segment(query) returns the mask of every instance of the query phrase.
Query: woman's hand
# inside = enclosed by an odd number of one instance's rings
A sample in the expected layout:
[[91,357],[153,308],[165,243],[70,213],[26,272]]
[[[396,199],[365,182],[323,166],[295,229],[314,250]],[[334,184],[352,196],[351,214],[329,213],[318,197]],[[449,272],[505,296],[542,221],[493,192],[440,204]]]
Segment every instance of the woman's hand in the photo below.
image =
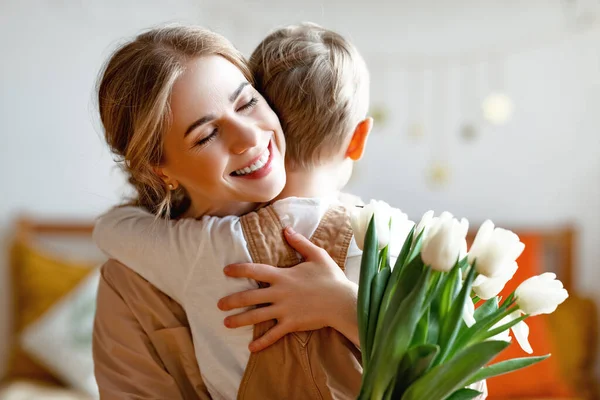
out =
[[326,251],[313,244],[303,236],[294,232],[291,228],[286,228],[285,235],[289,244],[302,255],[306,261],[290,268],[278,268],[270,265],[250,263],[228,265],[224,270],[226,275],[232,277],[248,278],[268,283],[269,287],[239,292],[220,299],[217,306],[223,311],[263,304],[268,306],[256,308],[225,318],[224,325],[231,328],[257,324],[266,320],[277,319],[277,324],[261,337],[251,343],[249,349],[253,352],[259,351],[269,346],[285,335],[292,332],[318,329],[329,326],[337,330],[358,346],[358,334],[356,308],[358,286],[347,279],[344,273]]

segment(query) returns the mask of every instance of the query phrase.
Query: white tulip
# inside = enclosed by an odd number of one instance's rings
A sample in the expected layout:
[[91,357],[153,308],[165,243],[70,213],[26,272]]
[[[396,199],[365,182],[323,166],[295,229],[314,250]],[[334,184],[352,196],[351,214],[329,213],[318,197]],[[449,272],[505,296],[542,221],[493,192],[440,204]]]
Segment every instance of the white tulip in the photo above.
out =
[[468,256],[469,263],[472,265],[476,259],[476,269],[478,273],[490,278],[499,276],[507,268],[517,259],[524,249],[524,245],[516,234],[509,230],[494,227],[493,221],[487,220],[481,226],[470,249]]
[[424,235],[426,234],[431,224],[434,215],[434,211],[430,210],[425,213],[420,221],[417,225],[415,229],[414,237],[415,241],[417,237],[423,230],[424,232],[425,230]]
[[512,262],[508,268],[502,270],[500,276],[489,278],[483,275],[479,275],[474,281],[472,286],[473,290],[478,297],[484,300],[487,300],[496,296],[500,293],[507,283],[512,279],[518,268],[517,262]]
[[[529,326],[523,321],[521,321],[510,328],[510,330],[522,349],[529,354],[533,354],[533,350],[528,340],[529,332]],[[523,314],[520,310],[516,310],[494,325],[491,329],[492,330],[510,322],[520,317]],[[488,339],[489,340],[501,340],[511,342],[508,329]]]
[[390,243],[390,238],[393,238],[393,242],[390,246],[390,253],[396,255],[398,254],[408,234],[414,225],[414,222],[408,220],[408,216],[399,210],[382,201],[371,200],[368,204],[361,208],[357,207],[353,208],[351,214],[351,223],[356,242],[361,251],[364,247],[364,242],[369,223],[374,214],[375,218],[375,226],[377,234],[379,251]]
[[469,298],[465,302],[462,316],[465,323],[469,328],[473,326],[476,322],[474,315],[475,310],[473,301]]
[[432,218],[428,230],[424,236],[423,244],[421,252],[421,256],[424,263],[439,271],[446,272],[450,271],[458,259],[468,230],[468,221],[463,218],[460,222],[447,212],[443,212],[438,219]]
[[516,303],[523,312],[532,316],[543,314],[549,314],[555,311],[558,305],[565,301],[568,297],[568,293],[561,281],[556,279],[556,274],[552,273],[545,273],[530,278],[521,283],[515,292]]
[[407,215],[396,208],[392,208],[389,250],[389,254],[393,257],[397,257],[399,254],[410,232],[415,225],[413,221],[409,220]]

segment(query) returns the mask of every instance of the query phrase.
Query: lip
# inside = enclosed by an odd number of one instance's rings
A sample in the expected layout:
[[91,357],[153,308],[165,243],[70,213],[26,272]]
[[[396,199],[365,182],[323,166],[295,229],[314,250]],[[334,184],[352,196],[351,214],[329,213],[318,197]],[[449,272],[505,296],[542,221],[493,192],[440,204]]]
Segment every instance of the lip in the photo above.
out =
[[[239,176],[237,175],[230,175],[235,178],[254,179],[259,179],[264,177],[270,173],[272,169],[273,149],[273,143],[272,138],[269,142],[267,149],[269,150],[269,157],[267,161],[264,166],[260,169],[248,174]],[[263,152],[256,158],[246,167],[248,167],[256,162],[262,156]]]
[[251,166],[260,159],[266,150],[268,149],[270,150],[271,139],[270,141],[269,139],[269,143],[266,149],[253,159],[246,165],[240,168],[236,169],[237,170],[241,170],[243,169]]

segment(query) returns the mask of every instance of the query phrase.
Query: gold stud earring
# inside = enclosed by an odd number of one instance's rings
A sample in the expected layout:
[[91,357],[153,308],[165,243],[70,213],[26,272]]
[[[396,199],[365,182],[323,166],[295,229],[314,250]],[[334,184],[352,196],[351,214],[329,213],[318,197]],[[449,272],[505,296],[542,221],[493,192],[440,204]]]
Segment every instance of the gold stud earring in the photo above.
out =
[[170,183],[171,184],[168,184],[169,191],[170,189],[171,191],[175,189],[174,185]]

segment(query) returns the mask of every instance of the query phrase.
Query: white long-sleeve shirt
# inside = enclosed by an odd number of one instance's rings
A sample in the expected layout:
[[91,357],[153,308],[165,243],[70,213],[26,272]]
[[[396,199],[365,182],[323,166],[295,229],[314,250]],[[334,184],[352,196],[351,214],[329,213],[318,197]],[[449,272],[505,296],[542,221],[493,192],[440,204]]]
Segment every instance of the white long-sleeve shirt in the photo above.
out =
[[[201,361],[201,374],[213,399],[235,399],[250,355],[248,345],[252,340],[253,326],[227,329],[222,322],[226,316],[238,313],[242,310],[222,311],[217,308],[219,298],[238,292],[258,288],[255,280],[226,277],[223,272],[224,266],[235,263],[252,262],[243,233],[239,217],[233,216],[174,220],[156,219],[154,215],[136,207],[115,208],[99,218],[94,231],[94,239],[99,248],[133,270],[182,305],[188,317],[195,347],[196,358]],[[297,232],[307,237],[311,237],[327,209],[338,201],[332,198],[297,198],[293,197],[274,202],[273,206],[283,226],[290,226]],[[362,253],[353,239],[347,254],[345,269],[346,275],[351,281],[358,283]],[[391,238],[399,241],[404,238]]]

